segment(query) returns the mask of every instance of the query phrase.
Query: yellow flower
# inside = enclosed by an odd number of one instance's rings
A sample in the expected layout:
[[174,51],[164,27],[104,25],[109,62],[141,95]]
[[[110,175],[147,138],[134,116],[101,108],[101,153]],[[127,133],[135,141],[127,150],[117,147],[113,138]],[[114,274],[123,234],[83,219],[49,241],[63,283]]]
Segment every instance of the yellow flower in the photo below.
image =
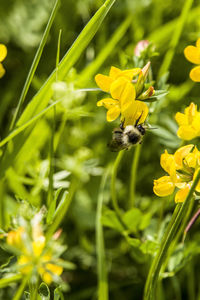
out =
[[106,98],[101,100],[97,102],[97,106],[104,106],[107,110],[107,121],[113,121],[121,114],[122,121],[125,119],[124,126],[129,125],[133,125],[137,119],[141,116],[139,123],[143,123],[146,118],[148,114],[148,108],[146,104],[142,102],[136,100],[136,91],[135,87],[132,82],[132,79],[140,73],[141,73],[141,68],[136,68],[128,70],[122,71],[119,68],[111,67],[110,71],[109,76],[98,74],[94,77],[97,84],[102,90],[111,94],[112,98]]
[[103,91],[107,92],[111,92],[112,85],[114,81],[115,81],[121,77],[125,78],[129,82],[131,82],[133,78],[134,77],[138,75],[141,70],[140,68],[134,68],[129,70],[125,70],[123,71],[113,66],[112,66],[109,73],[109,76],[104,75],[102,74],[98,74],[95,76],[95,80],[97,84]]
[[19,270],[22,274],[26,274],[31,273],[35,270],[47,284],[50,284],[55,276],[60,276],[63,271],[63,267],[57,264],[57,259],[54,258],[55,250],[51,246],[47,247],[45,236],[43,234],[41,224],[40,225],[41,218],[40,214],[36,214],[32,220],[31,235],[30,234],[29,227],[27,231],[24,227],[19,227],[17,230],[8,232],[7,237],[7,243],[12,246],[16,248],[20,253],[17,258]]
[[193,81],[198,82],[200,82],[200,39],[199,37],[198,40],[196,42],[196,47],[191,45],[187,46],[184,50],[184,54],[186,58],[186,59],[195,64],[199,65],[199,66],[193,68],[190,72],[190,77]]
[[5,70],[1,62],[6,58],[7,54],[7,49],[5,45],[1,44],[0,45],[0,78],[2,78],[4,76],[5,72]]
[[[161,159],[160,163],[163,169],[167,172],[169,176],[164,176],[154,181],[154,185],[153,190],[156,195],[163,197],[170,195],[174,192],[175,188],[179,189],[175,197],[175,202],[183,202],[186,198],[194,180],[198,170],[200,167],[200,153],[196,147],[192,145],[187,145],[178,149],[174,154],[175,155],[169,154],[165,149],[165,153],[161,155]],[[200,191],[200,181],[195,189],[196,193]]]
[[178,137],[184,140],[190,140],[196,137],[200,136],[200,125],[199,127],[200,121],[200,112],[197,111],[197,105],[196,105],[193,103],[192,103],[185,109],[184,113],[179,113],[181,112],[176,113],[175,118],[179,126],[178,132],[177,133]]

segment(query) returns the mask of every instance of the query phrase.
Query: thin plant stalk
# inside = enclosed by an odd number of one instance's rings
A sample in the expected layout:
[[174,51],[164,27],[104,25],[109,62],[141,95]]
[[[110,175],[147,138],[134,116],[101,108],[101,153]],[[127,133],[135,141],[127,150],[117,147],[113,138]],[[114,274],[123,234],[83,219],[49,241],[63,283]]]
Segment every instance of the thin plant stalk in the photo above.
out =
[[169,69],[173,59],[175,52],[177,46],[182,32],[184,27],[184,25],[187,20],[188,15],[193,2],[193,0],[186,0],[184,3],[184,5],[182,11],[175,29],[170,42],[168,51],[167,52],[165,55],[163,62],[161,66],[158,74],[158,78],[159,78],[166,73]]
[[179,232],[177,233],[170,246],[168,252],[167,256],[164,263],[163,264],[162,268],[162,272],[164,272],[168,264],[168,262],[177,244],[181,237],[183,231],[184,232],[185,232],[185,228],[189,218],[192,212],[194,204],[194,198],[192,198],[190,202],[186,213],[185,214],[183,221],[181,223]]
[[179,226],[182,221],[183,220],[188,208],[191,198],[200,178],[200,170],[199,170],[190,190],[183,204],[177,204],[177,205],[172,216],[172,218],[162,239],[160,247],[154,259],[149,272],[146,283],[144,293],[144,300],[149,300],[154,299],[155,288],[156,288],[159,277],[159,273],[168,250],[174,236],[177,231]]
[[[47,204],[48,206],[52,203],[53,199],[54,192],[53,188],[54,182],[53,183],[54,165],[55,161],[54,160],[54,146],[55,132],[56,114],[56,108],[54,105],[53,110],[53,117],[51,135],[49,151],[49,166],[50,164],[49,171],[49,187],[48,191]],[[56,64],[56,82],[58,79],[58,66],[60,58],[60,51],[61,35],[62,31],[60,29],[59,34],[57,47]]]
[[200,207],[196,212],[192,218],[189,222],[187,226],[184,231],[183,240],[184,242],[187,233],[195,222],[199,216],[200,214]]
[[107,267],[105,253],[104,239],[103,232],[103,227],[101,222],[102,210],[104,195],[104,191],[108,176],[108,174],[110,170],[108,168],[103,175],[102,178],[99,191],[98,198],[97,206],[96,223],[96,247],[97,261],[98,281],[98,300],[108,300],[109,298],[108,288]]
[[130,188],[130,208],[134,207],[135,203],[135,192],[136,180],[138,167],[139,161],[141,150],[141,146],[142,145],[138,144],[135,149],[134,154],[133,160],[132,163],[131,171]]
[[28,91],[33,78],[38,65],[45,45],[52,25],[57,12],[59,6],[60,0],[56,0],[50,16],[49,20],[42,38],[39,46],[35,55],[34,59],[27,77],[22,91],[20,97],[17,107],[13,116],[13,118],[10,127],[10,131],[12,131],[15,125],[20,112],[21,107],[24,101]]
[[117,156],[115,161],[114,164],[112,172],[111,181],[111,194],[112,204],[118,218],[123,227],[125,227],[125,225],[122,219],[122,213],[120,208],[118,204],[116,192],[116,180],[118,168],[124,154],[124,151],[120,151]]
[[26,275],[28,276],[25,276],[20,285],[16,293],[15,292],[15,297],[14,295],[13,300],[20,300],[27,284],[29,280],[30,276],[30,274]]

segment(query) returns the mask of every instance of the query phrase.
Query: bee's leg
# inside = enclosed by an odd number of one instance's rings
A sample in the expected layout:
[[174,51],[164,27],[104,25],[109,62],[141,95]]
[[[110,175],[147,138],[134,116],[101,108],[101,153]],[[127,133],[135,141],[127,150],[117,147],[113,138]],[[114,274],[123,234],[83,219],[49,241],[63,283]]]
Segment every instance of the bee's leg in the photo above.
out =
[[119,127],[120,127],[121,130],[125,130],[124,129],[125,118],[121,123]]
[[143,112],[142,110],[142,112],[138,119],[136,120],[135,127],[137,126],[142,116]]

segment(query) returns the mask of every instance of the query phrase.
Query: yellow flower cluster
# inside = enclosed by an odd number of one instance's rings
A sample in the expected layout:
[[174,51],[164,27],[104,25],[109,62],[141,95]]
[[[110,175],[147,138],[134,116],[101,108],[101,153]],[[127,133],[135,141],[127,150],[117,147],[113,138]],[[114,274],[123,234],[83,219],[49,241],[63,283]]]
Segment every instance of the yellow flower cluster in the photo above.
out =
[[[95,76],[95,80],[98,86],[105,92],[110,93],[111,97],[103,99],[97,102],[97,106],[104,106],[107,110],[107,121],[111,122],[117,118],[121,113],[121,118],[124,122],[124,126],[131,125],[135,124],[136,120],[141,116],[139,123],[144,123],[145,120],[148,114],[148,106],[144,102],[136,100],[139,95],[137,88],[137,83],[140,79],[141,84],[139,88],[141,93],[141,85],[143,90],[144,79],[142,82],[142,80],[148,70],[150,63],[148,63],[146,67],[141,70],[140,68],[135,68],[127,70],[121,70],[117,68],[112,66],[108,76],[102,74],[98,74]],[[149,97],[154,93],[153,87],[150,87],[144,96]],[[134,80],[138,74],[139,75],[138,80]],[[135,81],[135,84],[132,82]]]
[[5,70],[2,64],[3,60],[6,58],[7,54],[7,49],[5,45],[1,44],[0,45],[0,77],[1,79],[4,75],[5,74]]
[[196,42],[196,47],[191,45],[187,46],[184,50],[184,54],[187,60],[188,60],[193,63],[198,65],[198,66],[193,68],[190,72],[190,78],[195,82],[200,82],[200,38],[198,38],[198,40]]
[[[53,256],[52,249],[46,249],[46,244],[45,237],[43,234],[41,226],[39,222],[35,222],[34,226],[32,228],[32,235],[31,237],[24,227],[20,227],[16,230],[8,232],[7,237],[7,244],[15,248],[21,253],[18,257],[18,263],[19,269],[22,274],[31,274],[35,269],[40,276],[41,276],[42,280],[48,284],[51,284],[54,276],[60,276],[64,270],[61,266],[57,265]],[[34,217],[36,220],[38,215],[36,213],[36,217]]]
[[[168,174],[168,176],[164,176],[154,181],[154,187],[153,189],[155,194],[161,197],[164,197],[170,195],[174,192],[175,188],[178,188],[179,190],[176,194],[175,198],[175,202],[182,202],[185,200],[194,180],[195,177],[200,167],[200,152],[194,145],[190,144],[180,148],[172,155],[165,150],[165,153],[161,155],[160,163],[162,167]],[[196,187],[195,191],[200,192],[200,181]]]
[[193,103],[192,103],[185,109],[184,113],[179,113],[181,112],[176,113],[175,118],[179,126],[178,132],[177,133],[178,137],[184,140],[190,140],[195,138],[196,137],[200,136],[200,112],[197,111],[197,105],[196,105]]

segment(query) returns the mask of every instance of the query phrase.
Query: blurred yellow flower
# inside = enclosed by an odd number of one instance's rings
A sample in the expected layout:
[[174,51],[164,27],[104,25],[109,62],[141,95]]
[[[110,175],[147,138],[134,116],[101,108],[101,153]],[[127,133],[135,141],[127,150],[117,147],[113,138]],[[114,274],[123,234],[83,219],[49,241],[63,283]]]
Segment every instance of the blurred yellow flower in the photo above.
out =
[[132,82],[133,78],[142,72],[140,68],[135,68],[128,70],[123,71],[117,68],[112,66],[110,70],[109,76],[98,74],[94,77],[97,84],[102,90],[111,94],[112,98],[106,98],[101,100],[97,102],[97,106],[104,106],[107,110],[107,121],[109,122],[114,121],[121,113],[121,119],[125,121],[123,126],[129,125],[133,125],[137,119],[141,116],[139,123],[143,123],[146,118],[148,114],[148,106],[144,102],[136,101],[136,91],[135,87]]
[[190,140],[196,137],[200,136],[200,112],[197,111],[197,105],[196,105],[193,103],[191,103],[184,111],[184,113],[179,113],[181,112],[176,113],[175,118],[179,126],[178,132],[177,133],[178,137],[184,140]]
[[60,276],[63,271],[63,267],[57,264],[53,255],[55,254],[51,248],[47,248],[45,236],[43,235],[42,228],[40,224],[41,217],[37,213],[33,219],[31,237],[30,232],[26,231],[26,228],[20,227],[17,230],[8,232],[7,237],[7,244],[15,248],[20,254],[17,259],[18,263],[19,271],[23,274],[32,273],[34,269],[38,271],[37,272],[41,277],[43,281],[50,285],[53,280],[54,276]]
[[198,65],[198,66],[193,68],[190,72],[190,78],[195,82],[200,82],[200,38],[198,38],[198,40],[196,42],[196,46],[192,46],[192,45],[187,46],[184,50],[184,54],[186,58],[186,59],[193,63]]
[[[156,195],[163,197],[170,195],[174,192],[175,188],[178,188],[179,190],[176,194],[175,198],[175,202],[182,202],[185,200],[194,180],[195,177],[200,167],[200,153],[194,145],[190,144],[180,148],[173,154],[175,155],[169,154],[165,149],[165,153],[161,155],[161,159],[160,163],[162,168],[170,175],[168,176],[164,176],[154,181],[154,185],[153,190]],[[195,191],[200,192],[200,181],[196,187]]]
[[6,58],[7,54],[7,49],[5,45],[4,44],[0,44],[0,77],[1,79],[4,75],[5,74],[5,70],[2,64],[2,61]]

